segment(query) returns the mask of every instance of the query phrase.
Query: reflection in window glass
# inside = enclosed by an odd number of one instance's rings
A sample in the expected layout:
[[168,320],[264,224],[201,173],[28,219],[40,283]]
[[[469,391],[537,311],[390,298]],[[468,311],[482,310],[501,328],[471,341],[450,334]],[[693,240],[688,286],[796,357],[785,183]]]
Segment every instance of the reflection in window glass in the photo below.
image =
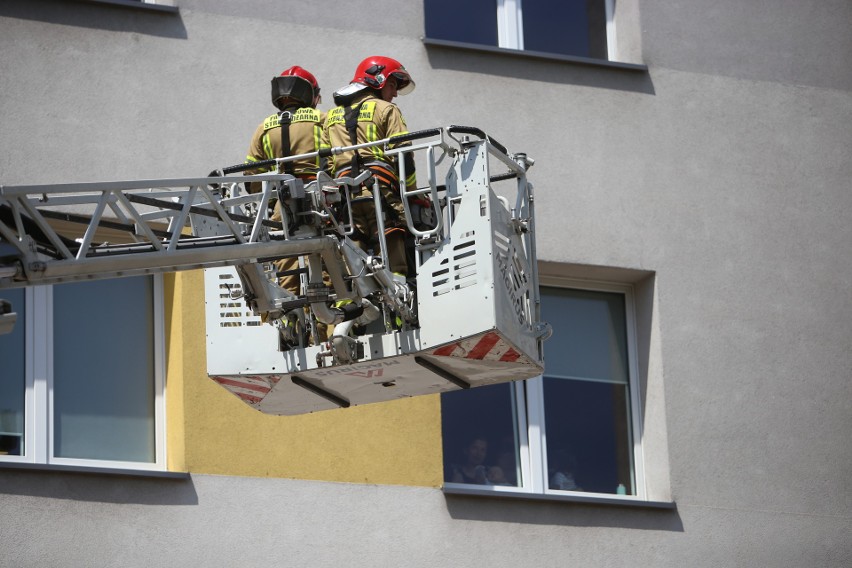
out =
[[442,422],[445,474],[445,481],[452,483],[517,486],[521,485],[518,436],[515,418],[515,403],[514,390],[512,384],[501,384],[469,390],[442,394]]
[[54,290],[54,456],[61,457],[141,462],[155,462],[154,383],[154,362],[153,281],[151,277],[130,278],[58,285]]
[[498,45],[496,0],[465,0],[461,2],[454,0],[424,0],[426,36],[430,38],[464,42],[493,46]]
[[619,492],[619,485],[623,485],[625,493],[633,494],[628,421],[628,394],[626,385],[550,378],[544,377],[545,423],[547,442],[548,479],[550,489],[571,490],[614,494]]
[[552,323],[554,344],[548,344],[545,352],[547,375],[623,383],[627,384],[628,374],[624,296],[620,294],[550,288],[542,297],[542,311],[545,321]]
[[524,49],[528,50],[601,59],[607,59],[605,0],[563,0],[556,2],[545,0],[523,0],[522,11],[524,38]]
[[[496,0],[467,0],[460,2],[449,0],[424,0],[426,36],[432,39],[439,39],[493,46],[499,46],[498,25],[510,36],[515,35],[509,32],[522,21],[522,44],[524,50],[563,55],[584,57],[604,60],[608,59],[606,0],[525,0],[516,4],[520,9],[507,9],[505,20],[498,24],[498,12]],[[519,48],[515,44],[502,47]]]
[[13,311],[17,314],[17,320],[12,332],[8,334],[0,335],[0,395],[0,455],[22,455],[24,444],[24,417],[26,382],[25,369],[25,294],[23,289],[2,290],[2,298],[11,302]]
[[544,381],[545,425],[547,434],[548,476],[550,489],[571,489],[601,493],[633,493],[629,415],[628,364],[625,302],[623,294],[567,289],[548,289],[542,296],[542,312],[553,326],[556,345],[550,345],[546,355],[546,372]]

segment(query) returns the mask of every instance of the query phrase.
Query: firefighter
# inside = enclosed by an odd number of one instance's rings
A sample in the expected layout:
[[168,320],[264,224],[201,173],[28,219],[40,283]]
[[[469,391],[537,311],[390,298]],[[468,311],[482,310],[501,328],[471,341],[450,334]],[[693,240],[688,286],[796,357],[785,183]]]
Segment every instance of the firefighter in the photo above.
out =
[[[252,138],[245,163],[255,162],[319,151],[322,132],[323,114],[316,107],[321,101],[320,90],[315,76],[300,66],[293,66],[283,71],[281,75],[272,79],[272,102],[281,112],[269,116],[257,127]],[[308,182],[316,178],[317,171],[322,167],[320,157],[303,159],[286,163],[279,168],[281,172],[289,173]],[[268,172],[272,167],[267,167],[247,171],[246,175]],[[249,191],[253,193],[260,191],[260,183],[249,184]]]
[[[405,95],[414,90],[415,84],[410,74],[398,60],[382,56],[373,56],[365,59],[359,64],[349,85],[334,93],[337,107],[328,112],[324,125],[325,141],[332,147],[346,146],[379,140],[408,133],[406,123],[399,108],[391,101],[398,95]],[[385,231],[389,268],[400,276],[413,275],[406,257],[406,239],[408,235],[399,189],[398,168],[379,145],[339,154],[333,158],[332,175],[336,177],[348,176],[354,177],[367,168],[379,182],[384,213]],[[372,180],[367,181],[352,204],[355,238],[364,250],[378,251],[377,223],[372,192]],[[413,156],[406,154],[406,187],[414,187],[416,183]]]
[[[272,102],[280,111],[269,116],[257,127],[252,138],[246,158],[246,163],[255,162],[315,152],[321,148],[323,113],[316,108],[321,101],[320,88],[314,75],[300,66],[292,66],[272,79]],[[299,258],[284,258],[274,262],[279,275],[279,285],[296,295],[300,295]],[[279,168],[279,172],[291,174],[307,183],[314,180],[324,163],[317,157],[284,163]],[[277,202],[271,220],[279,222],[282,218],[282,204]],[[251,193],[261,192],[261,183],[256,182],[247,184]],[[271,167],[247,170],[246,175],[268,172]],[[325,340],[326,329],[319,329],[320,340]]]

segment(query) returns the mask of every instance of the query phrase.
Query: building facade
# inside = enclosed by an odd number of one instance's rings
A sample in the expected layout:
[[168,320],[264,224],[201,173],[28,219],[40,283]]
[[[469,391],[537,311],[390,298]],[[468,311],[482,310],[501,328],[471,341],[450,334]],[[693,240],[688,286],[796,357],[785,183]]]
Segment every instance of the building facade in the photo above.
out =
[[318,77],[329,110],[332,92],[348,83],[359,60],[373,54],[401,60],[418,84],[413,94],[397,99],[411,130],[455,124],[478,126],[510,149],[532,156],[543,316],[555,329],[545,346],[545,376],[524,382],[291,417],[266,416],[251,409],[207,377],[203,275],[200,271],[1,292],[22,315],[14,333],[0,338],[0,501],[1,566],[205,565],[508,566],[848,566],[852,561],[852,443],[852,227],[852,68],[852,6],[846,0],[722,2],[627,0],[451,3],[443,0],[331,3],[178,0],[171,5],[122,0],[7,0],[0,5],[0,185],[196,176],[243,160],[255,126],[270,114],[269,79],[288,66],[303,65]]

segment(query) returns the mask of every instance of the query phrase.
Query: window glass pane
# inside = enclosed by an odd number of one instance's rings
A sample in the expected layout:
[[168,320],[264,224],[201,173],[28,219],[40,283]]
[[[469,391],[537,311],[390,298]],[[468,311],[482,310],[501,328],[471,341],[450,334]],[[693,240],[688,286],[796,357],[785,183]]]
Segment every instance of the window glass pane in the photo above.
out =
[[460,2],[456,0],[424,0],[426,37],[434,39],[440,39],[494,46],[498,45],[496,0],[465,0]]
[[550,488],[601,493],[620,493],[619,485],[623,486],[623,493],[634,494],[630,454],[627,386],[597,382],[544,378],[545,424],[547,439],[548,479]]
[[523,14],[524,46],[525,50],[538,51],[603,59],[607,59],[605,0],[563,0],[556,2],[549,0],[523,0],[522,7]]
[[17,315],[17,320],[12,332],[0,336],[0,408],[0,455],[22,455],[24,444],[24,417],[26,382],[25,369],[25,315],[26,311],[25,300],[25,293],[23,289],[0,290],[0,297],[12,303],[12,309]]
[[549,376],[570,377],[627,384],[628,371],[624,298],[623,294],[550,288],[542,291],[542,318],[553,326],[553,338],[545,346],[546,369]]
[[155,462],[153,281],[151,276],[58,285],[54,287],[54,455],[60,457],[145,462]]
[[506,383],[464,391],[456,391],[442,395],[442,421],[445,475],[445,482],[490,485],[521,486],[518,436],[515,417],[514,385]]

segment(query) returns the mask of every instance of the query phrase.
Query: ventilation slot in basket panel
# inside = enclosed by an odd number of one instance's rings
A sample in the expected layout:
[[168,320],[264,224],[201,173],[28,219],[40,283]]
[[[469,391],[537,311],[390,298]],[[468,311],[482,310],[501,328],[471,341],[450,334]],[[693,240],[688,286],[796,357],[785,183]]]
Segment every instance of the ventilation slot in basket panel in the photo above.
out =
[[243,291],[239,279],[233,274],[223,273],[218,276],[219,281],[218,306],[219,327],[228,327],[259,326],[263,324],[259,317],[254,315],[242,299]]
[[476,249],[475,231],[471,231],[461,236],[461,242],[452,248],[452,257],[443,259],[440,264],[440,268],[431,274],[432,282],[433,296],[439,296],[452,291],[468,287],[477,283]]

